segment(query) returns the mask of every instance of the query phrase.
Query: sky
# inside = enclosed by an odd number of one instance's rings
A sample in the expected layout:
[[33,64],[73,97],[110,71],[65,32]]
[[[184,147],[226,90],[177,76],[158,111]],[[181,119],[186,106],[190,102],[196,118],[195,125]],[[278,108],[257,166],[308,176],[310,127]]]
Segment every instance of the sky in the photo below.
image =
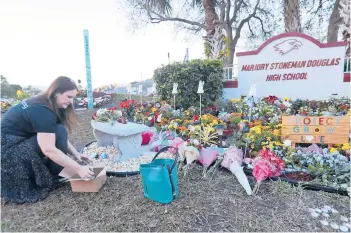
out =
[[204,58],[203,43],[201,37],[187,41],[180,37],[175,35],[174,30],[165,24],[150,25],[137,33],[133,35],[125,15],[121,14],[120,7],[117,0],[0,0],[0,73],[6,77],[10,83],[45,87],[58,76],[64,75],[76,80],[81,79],[84,86],[86,78],[83,29],[89,29],[92,82],[93,88],[112,83],[127,83],[143,79],[152,78],[154,70],[163,64],[168,64],[167,54],[170,53],[171,61],[182,61],[188,47],[190,59]]

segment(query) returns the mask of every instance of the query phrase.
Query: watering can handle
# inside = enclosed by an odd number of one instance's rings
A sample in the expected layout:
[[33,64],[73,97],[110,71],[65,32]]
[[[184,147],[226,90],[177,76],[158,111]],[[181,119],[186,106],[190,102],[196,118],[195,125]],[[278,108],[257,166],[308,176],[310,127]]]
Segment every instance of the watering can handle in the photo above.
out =
[[178,160],[179,155],[178,153],[178,149],[175,147],[170,146],[166,146],[166,147],[161,148],[157,153],[152,160],[153,162],[157,157],[157,156],[163,152],[167,151],[169,149],[175,149],[176,151],[176,155],[175,160],[172,166],[171,167],[170,171],[172,171]]

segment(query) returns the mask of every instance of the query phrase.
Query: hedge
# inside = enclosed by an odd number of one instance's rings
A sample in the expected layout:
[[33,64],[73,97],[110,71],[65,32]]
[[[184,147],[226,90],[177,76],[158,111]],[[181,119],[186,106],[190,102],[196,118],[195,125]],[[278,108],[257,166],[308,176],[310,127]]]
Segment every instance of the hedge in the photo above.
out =
[[178,93],[176,96],[176,106],[181,107],[185,109],[191,106],[199,106],[199,95],[197,92],[199,81],[204,81],[204,94],[202,94],[202,102],[203,106],[210,106],[222,96],[223,90],[223,85],[222,81],[223,77],[223,64],[217,60],[191,60],[190,62],[180,63],[175,63],[163,66],[155,70],[153,78],[156,84],[157,93],[160,99],[169,102],[173,107],[173,96],[172,91],[174,82],[178,83]]

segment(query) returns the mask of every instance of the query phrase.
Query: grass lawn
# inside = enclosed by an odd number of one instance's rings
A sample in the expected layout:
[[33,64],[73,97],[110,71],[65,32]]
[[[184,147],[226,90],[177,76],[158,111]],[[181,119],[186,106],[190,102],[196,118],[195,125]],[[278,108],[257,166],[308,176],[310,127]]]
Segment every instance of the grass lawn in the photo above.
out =
[[[168,205],[162,205],[144,198],[142,188],[140,176],[135,176],[124,178],[110,177],[99,193],[71,193],[69,182],[52,192],[47,199],[33,204],[10,204],[1,199],[1,223],[2,231],[123,231],[269,231],[317,231],[322,232],[338,231],[328,226],[323,226],[320,222],[323,217],[313,218],[308,208],[321,208],[325,205],[332,206],[341,213],[329,216],[329,222],[338,222],[341,215],[350,218],[350,197],[336,194],[304,190],[299,187],[292,187],[288,184],[283,182],[267,182],[262,184],[257,196],[247,196],[244,190],[233,175],[228,172],[220,171],[210,180],[201,178],[202,168],[198,167],[190,171],[185,179],[179,175],[179,198]],[[70,137],[71,142],[78,148],[94,140],[89,122],[94,111],[79,111],[80,123]],[[251,186],[254,182],[250,177]]]

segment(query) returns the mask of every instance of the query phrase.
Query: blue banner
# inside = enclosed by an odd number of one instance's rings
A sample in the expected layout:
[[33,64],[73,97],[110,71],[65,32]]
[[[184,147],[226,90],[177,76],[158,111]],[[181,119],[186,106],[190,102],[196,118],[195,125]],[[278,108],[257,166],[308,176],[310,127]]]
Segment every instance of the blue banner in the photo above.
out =
[[92,89],[91,72],[90,59],[89,40],[89,31],[86,29],[84,29],[84,38],[85,54],[86,72],[87,90],[88,105],[88,109],[92,109],[93,107],[93,94]]

